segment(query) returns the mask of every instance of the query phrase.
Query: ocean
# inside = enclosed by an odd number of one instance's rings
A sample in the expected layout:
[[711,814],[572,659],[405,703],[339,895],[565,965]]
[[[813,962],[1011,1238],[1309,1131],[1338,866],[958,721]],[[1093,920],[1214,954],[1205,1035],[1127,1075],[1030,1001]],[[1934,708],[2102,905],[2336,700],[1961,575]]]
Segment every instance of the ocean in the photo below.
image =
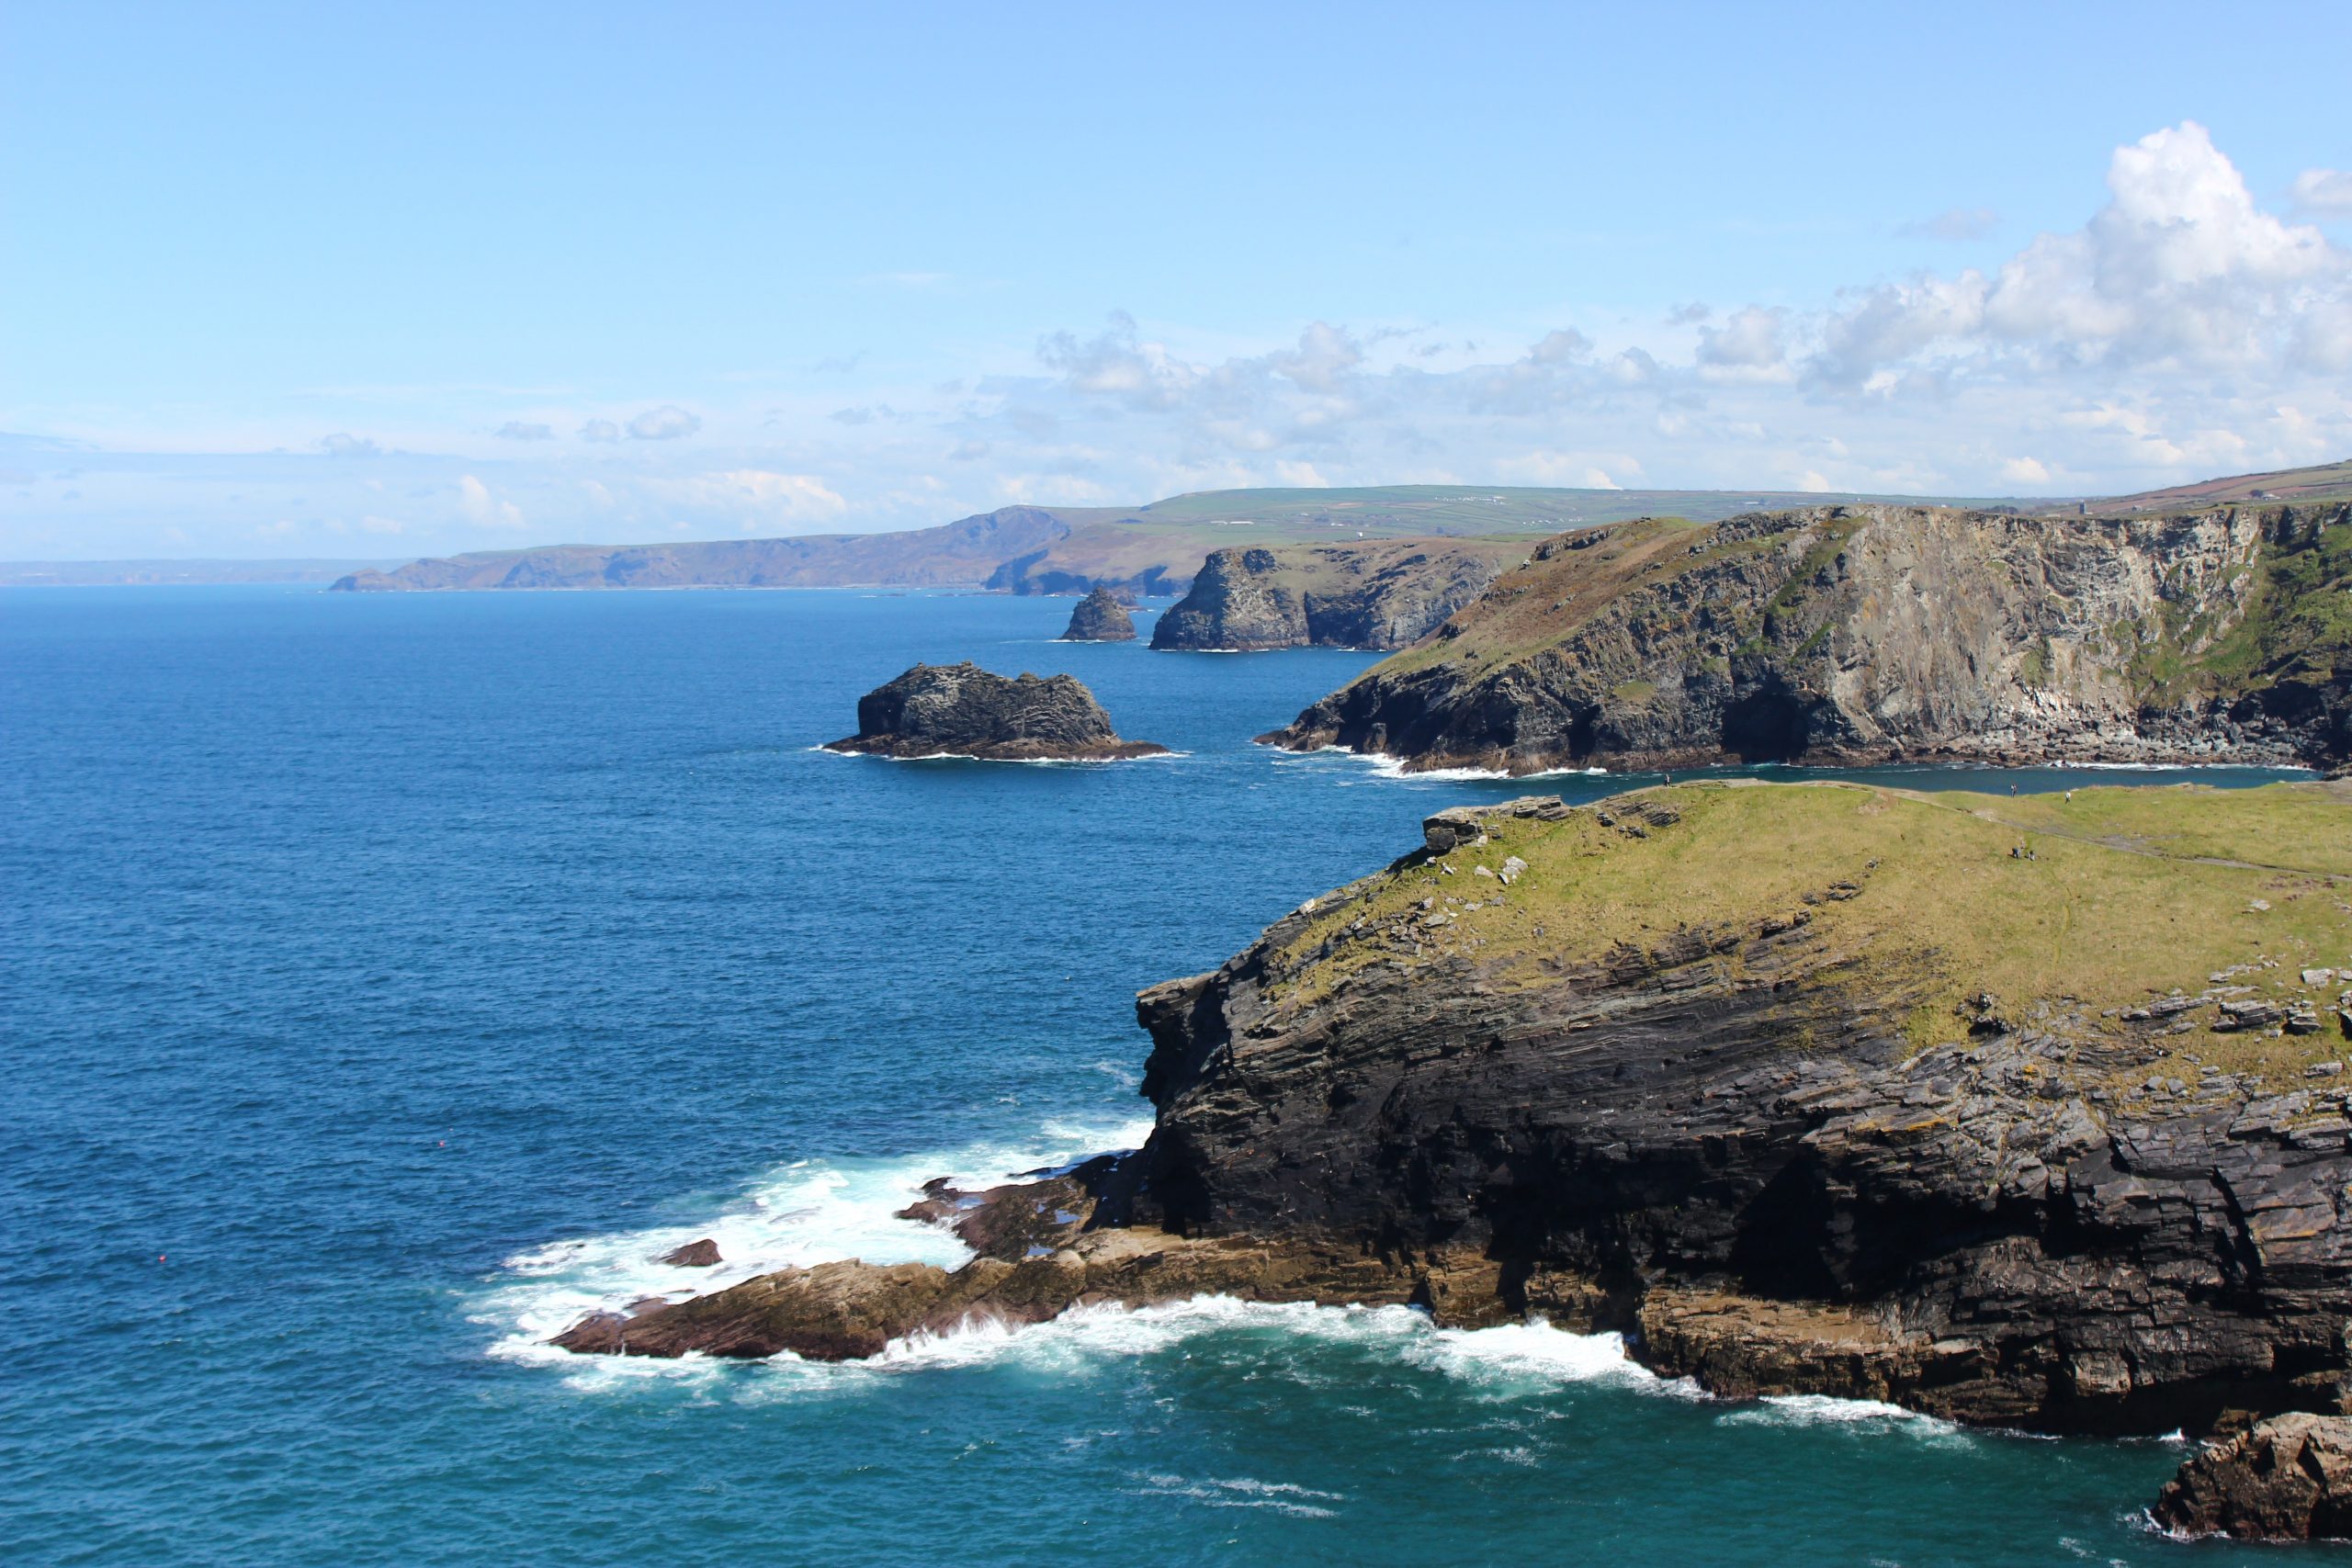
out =
[[[2051,1440],[1964,1430],[1888,1408],[1812,1399],[1718,1402],[1632,1367],[1614,1340],[1532,1326],[1452,1333],[1408,1311],[1251,1307],[1213,1300],[905,1345],[867,1364],[659,1362],[569,1358],[539,1343],[586,1310],[830,1258],[958,1259],[950,1237],[890,1217],[931,1175],[994,1176],[1141,1140],[1136,988],[1217,964],[1279,914],[1412,848],[1431,809],[1541,790],[1590,798],[1627,780],[1409,778],[1338,753],[1292,758],[1250,743],[1371,660],[1340,650],[1219,657],[1055,643],[1069,601],[829,592],[379,595],[242,588],[0,590],[0,1192],[9,1244],[0,1561],[12,1564],[1301,1563],[2178,1563],[2186,1549],[2147,1531],[2139,1514],[2186,1451],[2178,1441]],[[1001,672],[1069,671],[1096,690],[1123,734],[1175,747],[1175,758],[1103,766],[881,761],[811,750],[854,728],[855,697],[915,661],[970,659]],[[1917,786],[2046,789],[2187,774],[1883,770]],[[729,1261],[702,1272],[652,1259],[706,1234]],[[2199,1562],[2276,1562],[2276,1552],[2203,1546]]]

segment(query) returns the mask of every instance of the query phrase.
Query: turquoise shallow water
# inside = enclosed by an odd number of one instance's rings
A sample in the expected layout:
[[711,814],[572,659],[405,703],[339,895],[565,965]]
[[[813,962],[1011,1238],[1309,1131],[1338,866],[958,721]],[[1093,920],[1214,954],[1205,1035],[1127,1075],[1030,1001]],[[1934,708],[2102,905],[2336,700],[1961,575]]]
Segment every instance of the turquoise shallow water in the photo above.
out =
[[[855,1367],[577,1362],[534,1347],[585,1306],[703,1282],[650,1261],[674,1241],[713,1234],[738,1274],[829,1256],[955,1257],[944,1239],[887,1217],[924,1176],[991,1174],[1131,1141],[1142,1132],[1134,989],[1216,964],[1278,913],[1411,847],[1429,809],[1542,788],[1598,795],[1611,780],[1401,780],[1340,755],[1290,759],[1247,743],[1367,661],[1336,651],[1228,658],[1051,644],[1069,602],[782,593],[365,597],[246,589],[0,592],[0,1032],[8,1076],[0,1140],[11,1340],[0,1445],[0,1562],[35,1563],[1200,1562],[2273,1562],[2275,1554],[2163,1541],[2134,1522],[2179,1449],[1972,1434],[1863,1406],[1711,1402],[1630,1370],[1609,1343],[1533,1328],[1442,1334],[1412,1314],[1193,1304],[943,1341]],[[808,750],[851,728],[855,695],[918,659],[963,659],[1085,678],[1125,732],[1185,754],[1112,768],[883,762]],[[1887,773],[1922,785],[2042,788],[2160,775]]]

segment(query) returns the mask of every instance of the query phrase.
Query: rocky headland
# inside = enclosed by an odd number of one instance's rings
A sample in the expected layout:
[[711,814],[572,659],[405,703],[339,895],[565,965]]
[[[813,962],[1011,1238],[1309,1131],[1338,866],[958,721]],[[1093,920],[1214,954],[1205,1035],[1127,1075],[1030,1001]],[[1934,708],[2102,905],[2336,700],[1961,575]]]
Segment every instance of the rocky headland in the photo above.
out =
[[1126,604],[1109,590],[1098,587],[1091,591],[1074,608],[1061,640],[1069,641],[1133,641],[1137,636]]
[[1106,712],[1085,685],[1070,675],[1002,677],[967,661],[950,666],[917,665],[859,699],[857,734],[825,744],[828,750],[907,759],[956,756],[991,761],[1108,761],[1166,754],[1165,746],[1123,739],[1114,730]]
[[1549,796],[1437,814],[1414,853],[1287,915],[1222,967],[1139,994],[1156,1127],[1142,1151],[983,1193],[928,1190],[909,1217],[951,1225],[976,1254],[961,1269],[842,1262],[768,1275],[631,1317],[600,1314],[558,1338],[578,1352],[862,1357],[905,1335],[978,1319],[1034,1322],[1085,1302],[1148,1303],[1217,1291],[1253,1300],[1416,1303],[1456,1325],[1540,1316],[1566,1328],[1621,1331],[1641,1362],[1732,1396],[1799,1392],[1890,1401],[1955,1420],[2061,1432],[2148,1433],[2342,1407],[2352,1371],[2346,1033],[2352,1031],[2352,792],[2339,784],[2078,791],[2072,798],[1933,795],[1867,786],[1706,784],[1640,792],[1575,808]]
[[1709,525],[1655,518],[1555,536],[1424,640],[1313,705],[1265,741],[1299,750],[1332,746],[1398,758],[1408,770],[1474,765],[1520,774],[1563,767],[1670,768],[1746,761],[1856,764],[1904,760],[2339,764],[2352,752],[2352,506],[2236,505],[2187,514],[2084,518],[1894,505],[1828,506],[1745,515]]
[[1252,651],[1310,646],[1391,649],[1403,648],[1423,637],[1483,592],[1503,570],[1525,558],[1524,540],[1385,540],[1338,546],[1225,548],[1209,553],[1182,600],[1161,615],[1152,634],[1153,649]]

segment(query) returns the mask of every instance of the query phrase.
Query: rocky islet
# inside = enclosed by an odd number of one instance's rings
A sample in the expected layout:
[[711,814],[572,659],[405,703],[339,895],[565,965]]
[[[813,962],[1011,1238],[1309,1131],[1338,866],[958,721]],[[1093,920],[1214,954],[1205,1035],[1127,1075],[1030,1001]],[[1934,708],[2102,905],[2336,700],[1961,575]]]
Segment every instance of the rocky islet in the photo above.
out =
[[1123,739],[1114,732],[1107,714],[1084,684],[1070,675],[1001,677],[967,661],[949,666],[917,665],[859,699],[857,734],[826,743],[826,750],[903,759],[966,757],[987,761],[1112,761],[1166,754],[1167,747]]
[[1079,642],[1135,641],[1136,634],[1128,606],[1108,589],[1098,587],[1088,592],[1074,608],[1061,640]]

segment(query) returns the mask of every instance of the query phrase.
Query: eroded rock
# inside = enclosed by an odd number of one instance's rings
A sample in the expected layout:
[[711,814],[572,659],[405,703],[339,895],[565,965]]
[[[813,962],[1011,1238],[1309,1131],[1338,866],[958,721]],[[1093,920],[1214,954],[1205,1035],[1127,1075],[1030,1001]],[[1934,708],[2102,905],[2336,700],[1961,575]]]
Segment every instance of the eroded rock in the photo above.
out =
[[2352,1419],[2296,1412],[2262,1421],[2242,1435],[2209,1446],[2184,1463],[2176,1477],[2165,1486],[2151,1514],[2160,1527],[2183,1535],[2223,1534],[2245,1540],[2290,1540],[2352,1538]]

